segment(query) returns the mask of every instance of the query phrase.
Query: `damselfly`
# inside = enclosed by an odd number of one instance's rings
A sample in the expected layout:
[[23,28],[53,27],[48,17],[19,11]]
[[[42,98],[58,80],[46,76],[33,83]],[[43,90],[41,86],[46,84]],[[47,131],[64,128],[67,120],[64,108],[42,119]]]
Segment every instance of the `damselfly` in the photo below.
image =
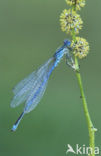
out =
[[37,70],[32,73],[26,78],[16,85],[14,89],[13,90],[14,96],[11,102],[11,107],[15,107],[19,105],[24,102],[25,102],[25,105],[23,111],[18,119],[15,123],[12,128],[12,131],[15,131],[17,128],[21,120],[26,113],[28,113],[34,109],[38,104],[43,96],[46,89],[48,80],[52,72],[59,63],[65,54],[66,56],[66,63],[73,68],[75,68],[73,60],[70,54],[70,49],[71,42],[67,40],[64,40],[64,42],[63,46],[60,47],[50,59]]

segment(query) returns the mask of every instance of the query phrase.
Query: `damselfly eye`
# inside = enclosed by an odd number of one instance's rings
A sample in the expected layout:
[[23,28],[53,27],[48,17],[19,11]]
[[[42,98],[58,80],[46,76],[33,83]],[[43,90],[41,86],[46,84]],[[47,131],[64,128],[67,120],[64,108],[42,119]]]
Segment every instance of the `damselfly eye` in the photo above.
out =
[[71,42],[69,40],[65,39],[64,41],[64,45],[69,46],[71,45]]

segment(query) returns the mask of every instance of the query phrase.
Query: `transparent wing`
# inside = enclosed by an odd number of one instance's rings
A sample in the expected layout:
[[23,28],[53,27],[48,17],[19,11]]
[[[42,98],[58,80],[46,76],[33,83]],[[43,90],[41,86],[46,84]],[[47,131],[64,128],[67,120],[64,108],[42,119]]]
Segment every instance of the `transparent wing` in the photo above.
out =
[[[43,96],[47,86],[47,82],[43,86],[41,86],[41,88],[39,87],[40,88],[40,91],[37,90],[35,89],[35,91],[33,90],[33,92],[31,95],[28,99],[25,105],[25,109],[24,110],[25,113],[28,113],[34,109],[40,101]],[[36,91],[36,92],[35,92]]]
[[33,83],[34,83],[34,81],[36,78],[36,71],[34,72],[28,76],[28,77],[23,80],[18,84],[17,85],[14,89],[13,91],[15,95],[12,100],[11,103],[10,107],[11,105],[11,107],[15,107],[22,103],[26,100],[28,96]]
[[[49,63],[44,65],[43,67],[39,69],[37,73],[37,77],[34,87],[32,88],[30,92],[30,96],[28,98],[25,104],[25,107],[24,112],[27,113],[33,110],[37,105],[40,101],[44,94],[45,90],[47,86],[48,79],[50,75],[54,68],[54,61],[53,61],[52,61],[50,65]],[[52,59],[53,60],[53,57]],[[49,61],[50,63],[50,60]]]
[[42,76],[51,62],[52,62],[53,58],[50,59],[43,65],[37,70],[31,74],[26,78],[23,80],[18,84],[17,85],[14,89],[13,91],[15,95],[12,101],[11,102],[11,107],[15,107],[26,101],[30,95],[32,90],[34,90],[34,89],[36,86],[39,80]]
[[35,72],[32,73],[27,77],[24,79],[14,87],[13,92],[15,95],[23,88],[24,88],[25,85],[35,77]]

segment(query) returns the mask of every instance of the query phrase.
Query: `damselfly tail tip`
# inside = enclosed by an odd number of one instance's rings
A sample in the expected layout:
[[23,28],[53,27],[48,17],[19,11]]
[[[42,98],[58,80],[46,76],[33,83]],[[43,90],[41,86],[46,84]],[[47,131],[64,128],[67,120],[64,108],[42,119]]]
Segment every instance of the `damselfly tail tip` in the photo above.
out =
[[13,126],[11,130],[11,132],[12,132],[16,131],[17,127],[18,126],[14,125]]
[[23,111],[13,126],[11,130],[12,132],[16,131],[17,127],[18,127],[20,122],[24,115],[24,113]]

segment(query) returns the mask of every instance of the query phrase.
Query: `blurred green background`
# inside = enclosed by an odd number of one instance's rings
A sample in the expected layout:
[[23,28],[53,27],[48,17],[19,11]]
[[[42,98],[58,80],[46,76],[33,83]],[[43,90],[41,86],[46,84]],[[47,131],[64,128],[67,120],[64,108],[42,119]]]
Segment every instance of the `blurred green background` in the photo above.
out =
[[[71,144],[75,148],[75,144],[79,144],[81,146],[85,143],[88,147],[88,132],[83,110],[82,103],[76,77],[74,72],[65,64],[65,59],[63,59],[50,78],[49,83],[43,98],[35,110],[25,116],[16,132],[12,133],[10,130],[12,126],[22,111],[23,105],[15,109],[10,108],[10,102],[13,96],[12,89],[17,83],[42,64],[53,55],[56,49],[62,44],[64,39],[70,37],[64,33],[60,31],[59,16],[63,9],[68,8],[64,0],[50,0],[52,1],[46,0],[42,1],[32,0],[0,0],[0,155],[5,156],[19,156],[17,155],[26,156],[48,156],[66,156],[67,144]],[[96,134],[96,146],[100,147],[101,143],[101,79],[101,54],[100,50],[101,44],[101,1],[90,0],[92,1],[87,1],[86,7],[82,9],[80,13],[84,22],[83,30],[80,31],[80,35],[88,40],[90,45],[90,52],[87,58],[80,61],[82,77],[89,109],[93,123],[98,130]]]

